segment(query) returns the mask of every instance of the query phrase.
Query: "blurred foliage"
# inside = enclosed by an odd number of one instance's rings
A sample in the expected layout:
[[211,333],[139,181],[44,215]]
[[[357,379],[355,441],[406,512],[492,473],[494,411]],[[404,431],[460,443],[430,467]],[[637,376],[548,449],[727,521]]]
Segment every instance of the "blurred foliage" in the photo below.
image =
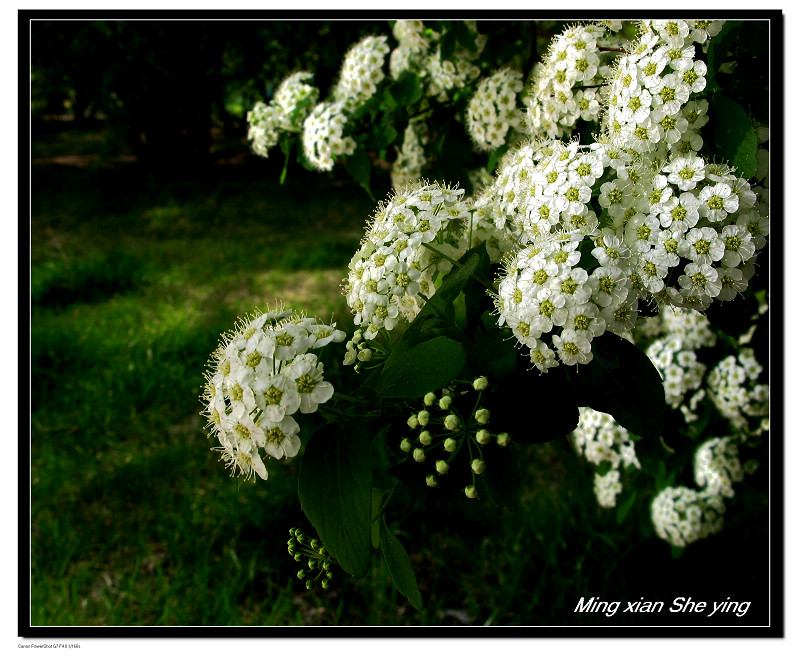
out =
[[367,34],[389,32],[387,22],[251,21],[33,21],[31,31],[32,115],[36,129],[43,129],[47,117],[69,114],[80,124],[102,119],[110,129],[106,146],[118,150],[127,149],[142,161],[153,164],[197,161],[209,153],[212,127],[223,130],[230,137],[246,134],[246,112],[258,99],[269,99],[280,80],[293,71],[305,68],[315,70],[317,83],[325,89],[332,84],[347,46]]

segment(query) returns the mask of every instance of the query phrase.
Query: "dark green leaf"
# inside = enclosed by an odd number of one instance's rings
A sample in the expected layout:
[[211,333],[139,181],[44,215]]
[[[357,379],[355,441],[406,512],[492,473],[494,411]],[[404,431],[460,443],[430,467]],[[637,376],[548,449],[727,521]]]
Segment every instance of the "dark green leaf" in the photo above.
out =
[[433,318],[446,316],[452,309],[452,304],[472,275],[475,271],[480,261],[480,257],[478,253],[469,252],[459,260],[460,266],[454,269],[443,279],[442,284],[417,315],[400,340],[393,348],[384,366],[384,370],[402,358],[407,350],[417,343],[423,325]]
[[617,507],[616,520],[618,524],[622,524],[634,505],[636,498],[636,491],[634,488],[630,493],[625,501]]
[[477,53],[477,46],[475,42],[475,36],[469,29],[465,23],[461,21],[454,22],[453,29],[457,40],[460,45],[471,53]]
[[370,543],[370,520],[372,467],[370,461],[369,443],[363,422],[327,424],[312,436],[304,453],[299,474],[298,491],[302,509],[319,534],[321,540],[331,554],[337,559],[344,570],[355,576],[363,576],[368,570]]
[[718,87],[716,80],[716,74],[722,64],[723,64],[732,45],[738,36],[742,25],[742,21],[726,21],[723,25],[719,33],[710,40],[708,51],[707,85],[710,89],[713,87]]
[[671,557],[675,560],[681,557],[685,551],[685,547],[680,547],[672,545],[670,549]]
[[418,77],[414,74],[410,72],[405,72],[398,81],[391,86],[388,91],[396,105],[402,107],[408,107],[416,103],[421,99],[423,94],[421,85]]
[[719,155],[737,169],[738,174],[747,179],[752,177],[756,174],[758,166],[757,158],[758,146],[757,134],[751,120],[741,106],[734,101],[720,95],[716,95],[712,97],[713,117],[712,123],[715,149]]
[[569,378],[577,397],[578,405],[591,407],[596,410],[610,414],[624,427],[639,436],[657,438],[662,434],[666,410],[663,382],[658,372],[646,354],[636,346],[612,333],[607,332],[592,341],[593,361],[569,372]]
[[454,30],[450,27],[443,35],[440,40],[440,60],[444,61],[452,57],[456,43],[456,35]]
[[595,473],[601,477],[606,475],[610,471],[612,467],[612,463],[607,460],[602,462],[595,468]]
[[370,199],[374,200],[370,187],[370,166],[369,159],[363,147],[358,147],[352,155],[348,156],[345,163],[346,169],[349,173],[369,195]]
[[489,156],[486,168],[489,173],[494,174],[497,168],[498,163],[503,156],[509,149],[508,145],[504,145],[492,151]]
[[378,516],[383,504],[390,491],[377,488],[373,488],[371,498],[371,543],[373,548],[379,548],[380,540],[380,529],[383,519],[382,513]]
[[417,610],[422,610],[422,600],[413,568],[406,549],[386,526],[385,522],[381,521],[381,529],[380,542],[381,552],[390,572],[393,581],[398,591],[402,593]]
[[369,137],[366,144],[369,147],[378,150],[386,147],[394,142],[398,135],[397,131],[390,123],[382,122],[375,125],[372,132]]
[[512,375],[516,370],[518,350],[516,340],[510,332],[496,327],[480,335],[475,344],[466,349],[468,362],[472,376],[486,375],[491,383],[498,379]]
[[466,361],[466,354],[462,345],[458,342],[446,337],[437,337],[410,348],[401,359],[391,363],[387,362],[379,379],[377,392],[379,397],[388,398],[421,398],[427,393],[446,386],[450,381],[458,375]]

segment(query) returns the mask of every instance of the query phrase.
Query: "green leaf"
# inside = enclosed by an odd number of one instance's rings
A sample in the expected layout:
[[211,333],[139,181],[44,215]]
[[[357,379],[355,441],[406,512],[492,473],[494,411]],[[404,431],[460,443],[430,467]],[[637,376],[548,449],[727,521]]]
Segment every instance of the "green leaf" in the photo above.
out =
[[477,46],[475,42],[475,36],[469,29],[465,23],[461,21],[456,21],[453,26],[453,29],[458,43],[467,50],[472,53],[477,53]]
[[670,549],[671,556],[673,560],[676,560],[682,556],[686,548],[684,547],[680,547],[672,545]]
[[624,503],[620,504],[617,508],[616,519],[617,524],[622,524],[627,516],[630,512],[636,500],[636,491],[634,488],[630,493]]
[[498,163],[505,153],[509,150],[509,146],[506,144],[490,152],[486,168],[490,174],[494,174],[497,168]]
[[491,383],[498,379],[511,375],[516,371],[517,357],[518,352],[516,346],[517,342],[510,331],[505,331],[496,326],[482,334],[474,344],[466,349],[468,365],[472,376],[486,375]]
[[388,529],[384,521],[381,521],[381,527],[380,544],[381,552],[390,572],[393,581],[398,591],[402,593],[417,610],[422,610],[422,598],[417,583],[416,577],[407,551],[395,536]]
[[355,422],[328,424],[313,434],[304,453],[299,474],[298,487],[301,508],[317,531],[324,545],[346,571],[356,577],[367,573],[371,540],[370,521],[372,468],[365,423]]
[[422,98],[423,92],[418,76],[406,70],[402,75],[387,91],[391,96],[396,105],[402,107],[408,107],[416,103]]
[[421,398],[428,392],[444,387],[459,374],[466,360],[466,353],[461,343],[446,337],[437,337],[410,348],[402,358],[392,363],[387,362],[379,378],[377,393],[381,398]]
[[593,361],[568,372],[569,378],[580,406],[586,406],[612,415],[619,424],[639,436],[657,438],[661,435],[665,421],[666,406],[663,383],[658,371],[644,352],[636,346],[612,333],[606,332],[592,341]]
[[390,491],[377,488],[372,488],[371,501],[371,544],[373,548],[378,549],[380,544],[380,529],[383,515],[377,516],[386,498]]
[[450,28],[442,35],[440,41],[440,60],[444,61],[452,57],[456,43],[456,34],[454,29]]
[[355,150],[353,154],[347,157],[345,164],[346,169],[351,176],[358,182],[361,187],[365,189],[371,200],[375,201],[370,188],[370,166],[369,159],[364,148],[360,147]]
[[716,80],[716,74],[721,66],[724,62],[733,43],[738,36],[742,25],[742,21],[726,21],[717,35],[712,38],[709,44],[707,59],[708,59],[707,72],[707,86],[711,89],[712,87],[719,88],[719,84]]
[[758,165],[757,159],[758,143],[756,131],[750,119],[742,107],[734,101],[720,95],[716,95],[712,97],[713,117],[713,139],[716,152],[737,169],[737,173],[744,178],[749,179],[757,173]]
[[423,325],[432,318],[441,317],[446,317],[452,309],[452,304],[472,275],[480,262],[480,254],[470,251],[459,259],[460,266],[454,269],[443,279],[442,284],[417,315],[400,340],[393,348],[384,366],[384,370],[393,365],[403,357],[407,350],[417,343]]
[[366,141],[366,145],[372,149],[379,150],[384,148],[394,142],[398,135],[397,131],[390,123],[384,122],[379,122],[373,128],[373,130]]

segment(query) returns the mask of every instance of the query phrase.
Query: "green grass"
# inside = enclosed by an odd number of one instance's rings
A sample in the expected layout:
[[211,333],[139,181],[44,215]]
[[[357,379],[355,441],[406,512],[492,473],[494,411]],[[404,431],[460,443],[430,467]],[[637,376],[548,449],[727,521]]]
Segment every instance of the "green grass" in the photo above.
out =
[[281,188],[271,167],[222,166],[169,180],[157,179],[130,167],[83,170],[38,164],[33,171],[31,366],[32,370],[32,624],[37,625],[268,625],[609,624],[652,621],[650,617],[595,618],[572,613],[579,597],[599,595],[606,599],[660,599],[744,590],[763,600],[766,577],[763,498],[743,490],[735,500],[745,511],[725,531],[673,559],[666,544],[647,534],[647,506],[638,505],[627,522],[617,526],[614,511],[599,510],[592,494],[590,468],[569,453],[564,442],[517,448],[524,464],[524,492],[520,513],[464,514],[438,503],[420,480],[421,496],[396,496],[388,519],[411,554],[426,607],[418,613],[394,589],[387,569],[378,563],[361,581],[341,575],[329,591],[306,592],[286,551],[289,527],[306,525],[296,495],[297,461],[271,462],[269,481],[245,482],[229,477],[204,434],[198,399],[206,358],[238,316],[279,299],[290,306],[352,326],[339,287],[373,205],[357,187],[333,177],[295,175]]

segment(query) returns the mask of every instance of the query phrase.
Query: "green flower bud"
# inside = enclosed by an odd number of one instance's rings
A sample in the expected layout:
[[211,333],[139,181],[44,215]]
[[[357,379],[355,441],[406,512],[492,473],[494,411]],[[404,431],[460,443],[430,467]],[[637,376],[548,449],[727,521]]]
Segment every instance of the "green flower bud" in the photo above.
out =
[[417,420],[419,425],[425,427],[429,422],[430,418],[430,414],[427,410],[423,410],[417,414]]
[[484,445],[488,444],[491,440],[491,435],[489,431],[485,429],[480,429],[476,434],[476,440],[479,444]]
[[355,331],[353,337],[351,341],[355,344],[358,344],[362,341],[363,337],[363,333],[360,329]]
[[455,439],[451,438],[447,438],[444,443],[444,449],[448,452],[452,453],[456,450],[458,443]]
[[438,482],[435,474],[428,474],[426,477],[426,484],[430,487],[436,487],[438,486]]
[[446,461],[442,460],[437,460],[435,464],[436,471],[440,474],[446,474],[449,470],[450,466]]
[[490,418],[490,411],[484,408],[480,408],[475,413],[475,418],[479,424],[483,424],[484,425],[488,423]]
[[444,423],[445,427],[449,430],[453,431],[459,429],[460,423],[458,416],[454,414],[450,414],[445,418]]
[[411,441],[406,438],[405,438],[401,441],[400,445],[400,449],[405,452],[409,452],[411,450],[412,446],[412,445]]
[[426,458],[425,450],[418,448],[413,450],[413,456],[414,460],[420,463],[424,462]]
[[478,459],[474,459],[471,464],[472,471],[476,474],[482,474],[485,470],[485,461]]
[[312,580],[308,580],[305,582],[305,586],[307,590],[309,590],[313,589],[313,586],[314,584]]
[[324,577],[321,581],[321,585],[324,590],[328,590],[330,583],[329,579],[325,578]]
[[424,431],[420,433],[419,438],[420,443],[426,446],[431,445],[432,441],[432,437],[429,431]]
[[407,426],[408,424],[409,428],[414,429],[418,427],[418,419],[416,414],[412,415],[411,415],[407,421]]
[[448,395],[444,395],[439,401],[439,405],[440,409],[444,410],[448,410],[452,402],[452,398]]
[[302,570],[298,570],[297,575],[298,579],[300,579],[301,580],[305,578],[306,574],[305,570],[301,569]]
[[508,433],[502,433],[497,436],[497,442],[499,446],[504,447],[509,446],[511,439]]
[[313,538],[310,544],[310,547],[315,550],[319,549],[321,545],[318,539],[314,539]]
[[477,489],[474,485],[470,485],[466,487],[464,491],[467,498],[473,499],[477,497],[478,493]]
[[308,568],[309,570],[313,570],[317,568],[318,564],[317,564],[316,560],[310,558],[308,561]]
[[373,354],[372,350],[368,348],[364,348],[364,349],[359,351],[357,355],[357,359],[362,362],[366,362],[370,360]]
[[484,376],[474,379],[473,387],[476,391],[480,391],[485,390],[488,386],[488,379]]
[[300,562],[302,559],[302,554],[298,552],[293,555],[293,559],[297,562]]
[[434,392],[428,392],[424,397],[423,401],[425,406],[430,406],[437,402],[437,398]]

